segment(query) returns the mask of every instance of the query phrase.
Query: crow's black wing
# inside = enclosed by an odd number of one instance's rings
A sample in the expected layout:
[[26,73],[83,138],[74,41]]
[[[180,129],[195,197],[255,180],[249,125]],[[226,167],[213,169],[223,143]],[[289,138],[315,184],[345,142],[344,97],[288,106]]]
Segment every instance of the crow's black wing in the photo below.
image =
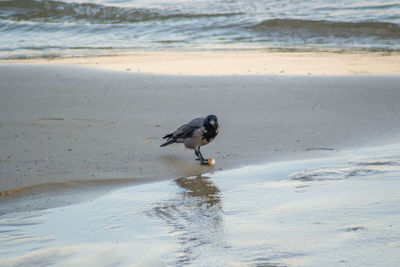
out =
[[201,128],[200,127],[196,125],[185,124],[179,128],[173,133],[172,138],[178,139],[183,138],[188,138],[192,136],[194,131],[197,129]]
[[178,140],[180,140],[192,137],[194,133],[195,130],[201,128],[195,125],[185,124],[179,128],[173,133],[167,135],[162,138],[167,139],[167,141],[159,146],[161,147],[166,146],[168,145],[177,142],[181,142]]
[[163,137],[163,139],[177,139],[182,138],[184,139],[192,136],[194,131],[199,128],[203,127],[204,119],[205,118],[198,118],[191,120],[189,123],[185,124],[178,128],[175,132],[168,134]]

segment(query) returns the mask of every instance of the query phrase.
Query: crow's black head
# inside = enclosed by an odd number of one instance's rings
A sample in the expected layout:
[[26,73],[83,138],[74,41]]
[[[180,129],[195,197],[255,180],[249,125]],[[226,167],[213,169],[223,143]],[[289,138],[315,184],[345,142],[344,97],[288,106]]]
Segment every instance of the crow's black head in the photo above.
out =
[[216,116],[211,114],[212,115],[208,115],[206,118],[205,124],[208,126],[210,125],[214,128],[216,128],[214,129],[218,128],[218,120]]
[[205,131],[203,135],[203,139],[208,141],[209,142],[211,141],[218,135],[219,129],[218,121],[216,116],[214,115],[208,115],[205,120],[204,123]]

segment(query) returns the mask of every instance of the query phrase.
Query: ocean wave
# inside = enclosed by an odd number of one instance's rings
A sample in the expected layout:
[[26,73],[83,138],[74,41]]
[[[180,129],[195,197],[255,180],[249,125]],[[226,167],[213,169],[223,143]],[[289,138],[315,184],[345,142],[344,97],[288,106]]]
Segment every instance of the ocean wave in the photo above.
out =
[[400,8],[400,4],[394,3],[390,3],[386,4],[367,5],[339,6],[327,6],[314,9],[317,10],[321,10],[319,11],[330,10],[372,10],[387,9]]
[[297,32],[299,34],[306,35],[331,36],[341,37],[356,36],[362,37],[363,36],[376,36],[382,38],[400,38],[400,26],[394,23],[369,21],[363,22],[346,22],[324,21],[293,19],[272,19],[268,20],[265,20],[248,28],[260,32],[278,32],[285,33],[289,32],[293,33]]
[[[179,1],[171,0],[154,3],[145,1],[126,0],[122,2],[97,0],[86,1],[74,0],[0,0],[0,57],[42,56],[51,57],[70,53],[74,55],[101,47],[108,47],[112,49],[164,49],[168,48],[191,49],[235,49],[239,48],[252,49],[296,50],[319,49],[370,49],[380,51],[399,51],[400,29],[400,18],[397,11],[397,5],[388,5],[384,3],[375,7],[366,1],[350,8],[361,8],[354,12],[339,10],[349,8],[332,2],[300,6],[289,5],[284,12],[277,5],[265,10],[263,1],[257,0],[260,6],[247,8],[240,0],[233,0],[232,4],[215,3],[209,0],[196,1],[192,0]],[[335,17],[326,11],[330,8],[337,8]],[[316,12],[319,7],[323,12]]]
[[59,1],[18,0],[11,0],[7,1],[0,1],[0,19],[16,21],[58,22],[73,22],[80,21],[92,23],[130,23],[153,20],[161,20],[177,18],[215,17],[239,15],[243,13],[192,13],[183,13],[178,10],[167,10],[142,8],[122,7],[111,6],[89,3],[70,3]]

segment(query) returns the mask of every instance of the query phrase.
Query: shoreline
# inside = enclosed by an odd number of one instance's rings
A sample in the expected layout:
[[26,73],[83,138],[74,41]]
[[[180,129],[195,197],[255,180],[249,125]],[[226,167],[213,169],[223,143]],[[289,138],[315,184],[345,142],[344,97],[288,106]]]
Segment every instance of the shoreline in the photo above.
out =
[[356,51],[332,52],[328,51],[316,52],[312,51],[296,52],[279,52],[259,50],[240,50],[236,51],[153,51],[123,52],[112,55],[52,58],[16,59],[0,60],[0,65],[6,64],[28,64],[39,65],[48,64],[91,67],[99,69],[136,73],[143,73],[167,75],[210,75],[214,76],[225,75],[333,75],[400,75],[400,52],[382,52]]
[[[227,57],[231,53],[225,52],[213,59],[213,54],[194,53],[189,55],[184,53],[172,54],[162,58],[159,54],[141,53],[129,56],[48,60],[15,61],[6,63],[0,60],[0,78],[5,82],[0,85],[0,167],[0,192],[5,192],[42,185],[116,179],[148,181],[165,180],[236,168],[249,165],[333,155],[344,149],[397,143],[400,139],[398,122],[400,111],[398,107],[400,76],[392,73],[359,75],[349,73],[341,75],[295,75],[289,71],[273,75],[262,73],[242,73],[249,65],[239,63],[244,60],[255,68],[261,68],[266,58],[253,56],[248,58],[246,53],[234,56],[231,60],[240,60],[234,65]],[[212,143],[203,149],[204,156],[216,158],[216,167],[200,166],[194,159],[194,154],[178,145],[160,149],[161,137],[195,117],[204,116],[210,113],[217,114],[221,122],[221,133]],[[307,65],[303,58],[290,52],[280,63],[308,72],[313,68],[324,69],[326,62],[315,66]],[[121,70],[133,58],[142,58],[128,64],[147,64],[148,68],[162,68],[176,75],[161,73],[155,74]],[[178,69],[198,62],[200,72],[196,73],[190,67],[185,74],[178,74]],[[226,69],[206,68],[216,62],[235,67]],[[381,60],[390,58],[387,64],[393,68],[392,56],[376,56]],[[308,63],[322,61],[312,57]],[[231,71],[229,75],[223,71]]]
[[[44,184],[39,184],[2,192],[0,192],[0,201],[4,204],[0,209],[0,215],[12,212],[28,212],[28,211],[49,209],[92,201],[105,195],[110,193],[114,190],[119,190],[125,187],[129,187],[147,185],[154,183],[164,183],[169,180],[174,181],[196,177],[213,177],[230,176],[237,177],[244,172],[248,172],[252,175],[262,169],[266,170],[270,168],[276,169],[283,165],[293,166],[297,166],[298,172],[305,171],[310,171],[310,163],[319,162],[323,162],[326,169],[326,163],[331,162],[332,167],[336,161],[347,159],[349,164],[354,164],[354,162],[361,161],[367,166],[370,164],[373,169],[377,164],[381,170],[383,168],[379,165],[391,165],[390,161],[386,162],[365,161],[366,157],[372,159],[372,154],[378,152],[380,157],[386,157],[394,160],[393,150],[397,151],[400,146],[400,143],[391,143],[377,146],[373,145],[364,147],[350,148],[327,153],[322,151],[331,151],[330,149],[318,148],[304,149],[304,151],[317,151],[314,155],[304,154],[299,157],[289,157],[286,159],[279,159],[275,158],[274,160],[240,166],[235,166],[222,170],[200,173],[188,176],[171,178],[172,179],[153,179],[117,178],[86,180],[76,180]],[[308,178],[303,182],[308,182],[314,179]],[[300,166],[306,166],[303,171]],[[273,181],[277,178],[273,176]],[[353,173],[350,169],[350,175]],[[291,179],[300,179],[291,177]]]
[[[399,144],[393,146],[347,151],[333,158],[280,162],[225,171],[209,175],[200,175],[138,186],[127,185],[119,188],[108,188],[107,184],[96,190],[67,191],[36,195],[29,195],[12,202],[2,202],[0,213],[2,236],[12,247],[3,246],[1,264],[16,266],[37,262],[43,265],[56,263],[80,265],[90,262],[106,261],[112,265],[131,265],[140,262],[154,262],[155,254],[159,264],[176,265],[183,252],[188,255],[186,263],[194,265],[210,265],[210,262],[230,263],[279,264],[335,265],[345,262],[375,263],[378,259],[374,252],[382,248],[388,251],[381,259],[387,266],[396,263],[398,249],[392,238],[399,236],[400,228],[397,223],[399,215]],[[142,244],[150,244],[152,261],[142,261]],[[254,257],[254,250],[263,255],[275,253],[273,257]],[[370,251],[358,249],[368,241]],[[244,251],[237,257],[237,250]]]

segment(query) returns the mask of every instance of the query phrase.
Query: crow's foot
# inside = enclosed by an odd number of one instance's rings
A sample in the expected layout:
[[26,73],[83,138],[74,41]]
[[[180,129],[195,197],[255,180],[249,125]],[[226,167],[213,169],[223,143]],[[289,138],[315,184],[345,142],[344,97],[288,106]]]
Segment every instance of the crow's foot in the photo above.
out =
[[209,159],[201,159],[200,164],[203,165],[209,165],[208,160]]

